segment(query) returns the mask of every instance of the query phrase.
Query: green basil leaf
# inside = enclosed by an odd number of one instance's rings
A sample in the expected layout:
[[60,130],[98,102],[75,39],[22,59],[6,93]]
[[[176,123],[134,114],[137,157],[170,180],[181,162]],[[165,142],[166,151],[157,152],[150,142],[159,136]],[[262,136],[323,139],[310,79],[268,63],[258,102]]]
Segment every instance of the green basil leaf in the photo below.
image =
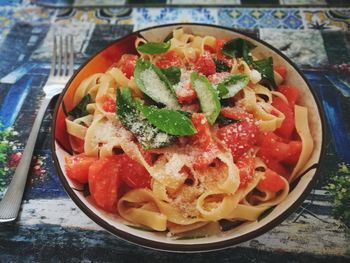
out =
[[250,56],[250,51],[256,47],[255,45],[241,38],[236,38],[238,39],[233,39],[225,43],[222,48],[222,53],[228,56],[237,58],[242,57],[246,61],[248,65],[259,71],[262,75],[263,79],[268,82],[268,83],[272,88],[276,88],[276,85],[274,77],[273,64],[272,57],[260,60],[254,61],[251,55]]
[[229,93],[229,91],[223,83],[219,83],[216,87],[218,94],[219,97],[222,98],[227,94]]
[[233,39],[226,42],[221,49],[222,53],[227,56],[234,58],[238,58],[243,57],[246,61],[246,59],[250,60],[251,56],[249,54],[250,50],[254,49],[256,46],[253,44],[245,40],[240,38],[235,38],[237,39]]
[[216,68],[216,72],[229,72],[231,68],[222,60],[218,59],[214,59],[214,61]]
[[261,73],[263,79],[264,79],[273,87],[271,88],[276,88],[276,82],[275,84],[273,65],[273,61],[272,57],[270,57],[261,60],[253,61],[253,68],[254,68]]
[[181,74],[181,69],[175,66],[171,66],[169,67],[164,69],[160,69],[162,73],[166,76],[170,83],[173,85],[178,84],[176,83],[180,82]]
[[138,47],[137,46],[137,50],[142,53],[147,54],[161,54],[166,52],[170,47],[170,42],[148,42]]
[[186,115],[181,112],[174,110],[166,109],[164,108],[160,109],[154,106],[150,106],[140,105],[139,107],[144,115],[150,123],[162,131],[168,134],[182,136],[195,134],[197,132],[191,121]]
[[216,119],[220,112],[221,107],[219,98],[217,92],[213,87],[206,77],[198,74],[197,72],[192,72],[190,78],[192,86],[196,92],[197,94],[202,112],[204,112],[209,123],[212,124],[214,123]]
[[69,113],[68,111],[68,116],[74,118],[72,119],[76,119],[85,116],[89,114],[87,110],[86,109],[87,105],[91,102],[91,98],[90,94],[86,94],[81,100]]
[[151,124],[143,115],[141,111],[138,108],[134,99],[132,97],[130,88],[118,88],[117,91],[117,114],[122,124],[135,135],[138,140],[144,148],[149,149],[159,148],[164,147],[170,145],[176,141],[176,137],[163,132],[159,129]]
[[170,82],[166,76],[162,72],[159,68],[154,65],[148,60],[138,59],[136,63],[134,74],[135,81],[140,90],[156,102],[160,103],[172,109],[179,109],[180,107],[175,93]]
[[249,77],[245,74],[234,74],[227,76],[222,82],[218,84],[217,89],[223,89],[224,86],[228,92],[224,94],[220,97],[224,99],[229,98],[234,96],[241,90],[245,87],[246,87],[249,81]]

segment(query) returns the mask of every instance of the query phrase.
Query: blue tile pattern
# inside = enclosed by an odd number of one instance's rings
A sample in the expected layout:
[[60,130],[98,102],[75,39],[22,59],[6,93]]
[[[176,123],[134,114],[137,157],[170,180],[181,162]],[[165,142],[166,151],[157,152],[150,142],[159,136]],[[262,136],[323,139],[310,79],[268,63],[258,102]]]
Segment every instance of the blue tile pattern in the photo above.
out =
[[251,29],[256,28],[273,28],[296,29],[304,29],[303,21],[301,15],[301,11],[297,9],[277,9],[239,8],[220,8],[218,12],[218,18],[219,24],[225,26],[229,27],[242,28],[247,28]]
[[157,8],[135,8],[132,15],[135,28],[133,29],[139,29],[145,27],[170,23],[183,22],[194,22],[212,24],[217,24],[217,9],[213,8]]

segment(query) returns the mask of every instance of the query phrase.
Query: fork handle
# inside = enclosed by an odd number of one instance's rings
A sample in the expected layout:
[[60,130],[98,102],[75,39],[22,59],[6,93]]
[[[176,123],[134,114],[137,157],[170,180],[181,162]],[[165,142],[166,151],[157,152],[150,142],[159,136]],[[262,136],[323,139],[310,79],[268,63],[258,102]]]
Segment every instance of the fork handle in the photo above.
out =
[[14,221],[17,217],[20,208],[23,195],[27,179],[28,171],[31,163],[32,157],[38,134],[47,107],[50,102],[50,98],[45,97],[41,105],[36,117],[26,145],[23,152],[21,159],[17,166],[11,182],[3,198],[0,203],[0,222],[7,222]]

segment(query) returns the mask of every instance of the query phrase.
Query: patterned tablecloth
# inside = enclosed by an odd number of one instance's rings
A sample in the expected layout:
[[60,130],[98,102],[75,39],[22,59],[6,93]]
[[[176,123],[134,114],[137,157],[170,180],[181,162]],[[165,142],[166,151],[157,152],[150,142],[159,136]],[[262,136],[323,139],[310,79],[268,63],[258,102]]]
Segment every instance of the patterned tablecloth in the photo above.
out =
[[[66,194],[53,166],[50,149],[50,128],[55,100],[50,105],[41,128],[26,189],[22,208],[18,222],[0,225],[0,261],[105,261],[132,262],[157,261],[176,262],[180,261],[207,262],[218,260],[228,262],[239,261],[330,261],[350,261],[350,243],[349,230],[343,222],[333,217],[332,210],[334,206],[328,193],[324,188],[330,177],[336,175],[349,176],[350,152],[349,134],[350,130],[350,36],[349,32],[350,18],[350,8],[324,6],[331,3],[344,3],[344,1],[312,0],[280,1],[280,4],[292,4],[292,6],[271,6],[260,8],[251,6],[195,7],[133,7],[76,9],[68,6],[75,1],[55,1],[66,3],[66,8],[50,9],[29,3],[30,1],[8,1],[0,1],[0,198],[6,189],[27,138],[43,95],[42,88],[47,78],[52,47],[52,34],[58,31],[74,34],[77,57],[77,66],[111,41],[135,30],[153,25],[178,22],[201,22],[246,30],[277,47],[288,56],[301,68],[321,100],[325,110],[328,127],[326,156],[316,185],[301,207],[280,225],[260,237],[222,251],[189,255],[154,251],[136,246],[116,238],[102,229],[81,212]],[[232,1],[238,5],[249,1]],[[277,5],[279,1],[267,1]],[[46,1],[36,1],[40,4]],[[214,1],[200,1],[205,3]]]

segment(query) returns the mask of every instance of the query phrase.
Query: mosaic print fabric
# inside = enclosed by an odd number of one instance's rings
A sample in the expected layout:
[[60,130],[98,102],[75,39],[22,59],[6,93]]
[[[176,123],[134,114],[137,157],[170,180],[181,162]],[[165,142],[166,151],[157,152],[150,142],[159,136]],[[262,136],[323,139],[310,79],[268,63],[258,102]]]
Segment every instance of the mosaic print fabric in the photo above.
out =
[[166,6],[164,5],[173,6],[185,5],[189,6],[198,5],[198,6],[205,5],[217,6],[219,5],[230,6],[228,5],[243,6],[268,6],[283,5],[287,6],[294,5],[302,5],[306,6],[311,5],[321,6],[330,5],[345,5],[349,3],[345,0],[266,0],[262,1],[258,0],[198,0],[194,1],[182,0],[112,0],[53,0],[36,0],[35,3],[39,5],[55,7],[68,7],[72,6],[76,7],[105,6],[121,6],[125,5],[134,6]]
[[[48,75],[52,43],[52,33],[59,31],[75,35],[76,67],[111,41],[138,29],[154,25],[179,22],[194,22],[214,24],[244,30],[268,42],[281,50],[300,67],[317,93],[325,109],[329,129],[327,151],[323,171],[315,188],[300,208],[278,227],[260,237],[219,253],[198,254],[192,258],[183,255],[149,251],[117,239],[104,231],[89,219],[74,205],[61,186],[52,163],[50,149],[50,130],[54,101],[47,111],[38,140],[19,221],[12,225],[0,225],[0,261],[41,261],[45,261],[49,258],[55,261],[63,261],[68,258],[73,261],[116,261],[115,254],[121,255],[119,261],[145,261],[145,255],[152,261],[188,261],[209,262],[219,259],[231,261],[246,261],[259,259],[263,261],[300,261],[306,257],[311,261],[332,259],[338,261],[349,260],[350,254],[348,245],[350,240],[346,228],[342,222],[332,217],[331,212],[332,206],[329,196],[323,187],[330,175],[349,170],[350,158],[350,118],[348,113],[350,109],[350,37],[349,32],[350,8],[296,8],[276,7],[272,8],[240,7],[208,7],[184,8],[166,7],[148,8],[142,7],[132,8],[48,9],[32,5],[27,1],[3,1],[0,9],[0,196],[4,193],[21,154],[43,94],[42,89]],[[310,1],[321,5],[327,1]],[[134,258],[127,257],[132,249]],[[288,2],[304,3],[300,0]]]

